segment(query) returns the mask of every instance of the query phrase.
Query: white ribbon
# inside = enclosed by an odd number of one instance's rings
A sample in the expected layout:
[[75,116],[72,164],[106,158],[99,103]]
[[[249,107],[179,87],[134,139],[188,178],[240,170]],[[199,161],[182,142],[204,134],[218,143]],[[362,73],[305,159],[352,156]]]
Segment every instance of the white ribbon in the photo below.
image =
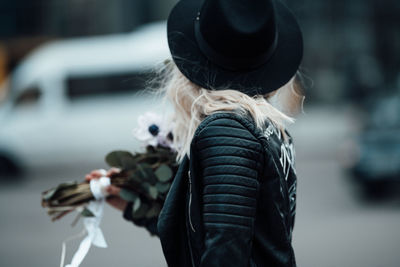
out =
[[110,178],[104,176],[99,179],[92,179],[90,182],[90,188],[91,192],[95,198],[97,200],[101,200],[105,198],[108,194],[106,191],[106,188],[111,184],[110,182]]
[[[78,267],[81,263],[87,254],[92,244],[98,247],[106,248],[107,244],[104,238],[104,236],[100,228],[100,223],[102,219],[103,215],[104,204],[105,198],[108,195],[106,191],[106,187],[110,185],[110,179],[104,176],[99,179],[92,179],[90,182],[90,188],[92,193],[96,200],[94,201],[90,201],[86,208],[90,210],[93,213],[94,217],[85,217],[83,220],[84,226],[88,235],[82,240],[78,249],[74,255],[70,264],[66,265],[65,267]],[[70,240],[63,241],[63,247],[61,263],[60,267],[64,267],[65,250],[65,243]],[[105,174],[105,170],[102,170],[102,174],[106,175]]]

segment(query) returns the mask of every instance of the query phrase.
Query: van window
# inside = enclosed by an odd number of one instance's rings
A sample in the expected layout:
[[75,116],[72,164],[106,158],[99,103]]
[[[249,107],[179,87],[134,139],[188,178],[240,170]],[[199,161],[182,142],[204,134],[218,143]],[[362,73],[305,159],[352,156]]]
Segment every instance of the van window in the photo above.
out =
[[84,97],[101,96],[107,96],[115,94],[126,93],[138,91],[145,89],[148,81],[154,75],[150,72],[139,72],[141,73],[109,74],[105,75],[89,76],[70,77],[67,81],[67,94],[68,98],[72,100],[79,99]]
[[39,88],[33,87],[31,88],[26,89],[22,92],[15,98],[14,105],[16,108],[25,107],[31,107],[37,105],[41,96],[41,90],[40,92]]

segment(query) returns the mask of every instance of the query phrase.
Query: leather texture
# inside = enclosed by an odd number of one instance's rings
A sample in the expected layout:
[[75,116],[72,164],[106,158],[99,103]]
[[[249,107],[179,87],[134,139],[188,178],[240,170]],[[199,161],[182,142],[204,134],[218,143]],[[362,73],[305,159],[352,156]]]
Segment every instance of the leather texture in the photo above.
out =
[[239,121],[222,117],[209,122],[196,136],[194,145],[197,152],[202,172],[202,216],[204,228],[204,248],[200,260],[200,266],[225,266],[228,256],[230,262],[234,262],[236,266],[247,266],[251,254],[254,231],[254,222],[256,217],[257,199],[259,191],[259,184],[258,179],[263,160],[262,145],[253,134],[242,125]]
[[157,231],[153,232],[159,235],[168,266],[259,266],[292,267],[296,266],[295,259],[291,243],[291,235],[294,223],[296,195],[296,175],[294,167],[294,153],[292,140],[286,131],[289,139],[285,141],[281,132],[267,120],[263,129],[258,129],[249,115],[240,115],[234,112],[217,112],[204,119],[196,131],[192,141],[190,159],[186,156],[180,166],[157,222],[141,222],[143,226],[153,230],[157,223]]

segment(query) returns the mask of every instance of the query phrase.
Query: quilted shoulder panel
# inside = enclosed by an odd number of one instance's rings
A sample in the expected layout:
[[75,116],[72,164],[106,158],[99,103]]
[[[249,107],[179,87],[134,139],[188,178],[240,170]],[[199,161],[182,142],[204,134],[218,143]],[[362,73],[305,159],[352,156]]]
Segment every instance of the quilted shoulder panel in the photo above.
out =
[[203,220],[205,227],[223,229],[227,227],[240,227],[237,229],[250,230],[251,233],[255,217],[257,202],[257,196],[259,188],[258,176],[263,162],[263,147],[251,129],[252,125],[244,121],[237,115],[224,113],[207,120],[196,133],[195,138],[195,150],[198,155],[202,171],[203,195]]

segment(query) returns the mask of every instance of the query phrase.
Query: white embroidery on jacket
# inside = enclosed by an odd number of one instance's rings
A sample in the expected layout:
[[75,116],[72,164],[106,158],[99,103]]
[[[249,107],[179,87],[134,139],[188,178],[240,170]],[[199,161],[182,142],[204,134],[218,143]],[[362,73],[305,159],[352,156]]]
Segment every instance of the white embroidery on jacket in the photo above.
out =
[[282,143],[281,146],[281,152],[280,161],[285,177],[286,182],[291,168],[296,174],[295,167],[294,148],[293,144],[292,143],[290,144]]

